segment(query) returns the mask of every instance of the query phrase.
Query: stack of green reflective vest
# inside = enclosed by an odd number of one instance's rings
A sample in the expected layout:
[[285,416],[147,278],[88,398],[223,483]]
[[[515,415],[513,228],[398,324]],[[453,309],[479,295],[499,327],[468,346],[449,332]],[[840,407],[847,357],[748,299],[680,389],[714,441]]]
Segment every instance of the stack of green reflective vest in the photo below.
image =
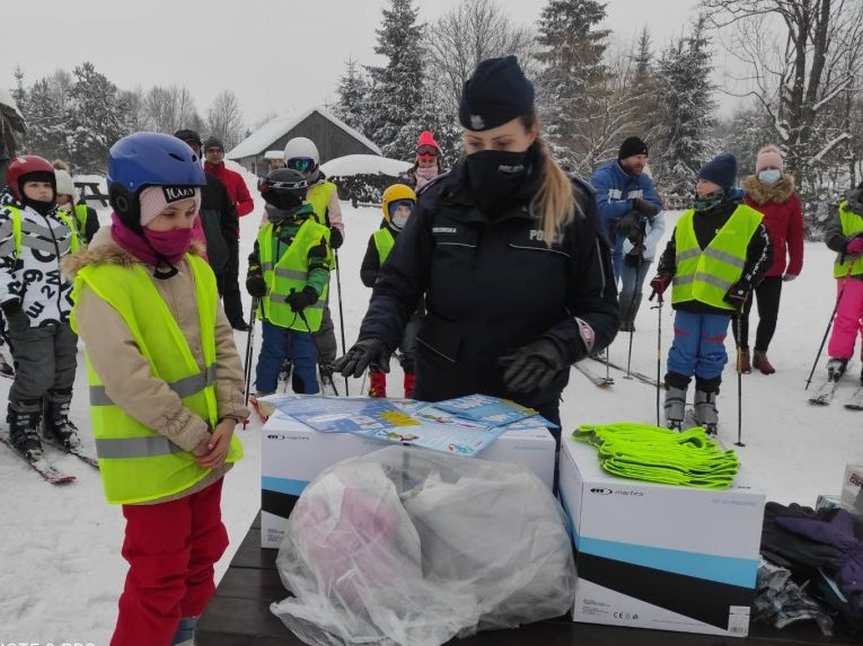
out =
[[684,432],[676,432],[655,426],[633,423],[615,423],[602,425],[582,425],[573,434],[574,439],[597,447],[601,467],[608,473],[622,477],[666,484],[713,489],[725,489],[731,486],[739,469],[739,461],[735,452],[724,448],[701,428],[694,428]]

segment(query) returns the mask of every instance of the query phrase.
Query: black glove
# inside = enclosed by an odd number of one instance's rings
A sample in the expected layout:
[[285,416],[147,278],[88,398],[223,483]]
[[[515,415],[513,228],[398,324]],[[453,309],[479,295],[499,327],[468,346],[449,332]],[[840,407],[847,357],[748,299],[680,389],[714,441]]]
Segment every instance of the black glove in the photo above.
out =
[[725,302],[733,306],[737,311],[741,310],[751,290],[751,288],[745,280],[740,280],[729,288],[724,297]]
[[267,294],[267,286],[263,277],[258,274],[248,274],[246,282],[246,288],[248,293],[255,298],[264,298]]
[[20,300],[13,300],[5,303],[0,306],[6,319],[10,331],[19,331],[28,329],[30,326],[29,316],[23,311]]
[[342,232],[336,227],[330,227],[330,244],[331,248],[335,250],[341,247],[344,240]]
[[293,312],[300,312],[306,308],[316,303],[319,298],[318,294],[313,287],[306,285],[300,292],[292,291],[286,300]]
[[660,209],[654,204],[642,198],[633,198],[632,202],[633,204],[633,208],[642,214],[650,218],[654,217],[658,214]]
[[333,370],[340,373],[345,377],[360,378],[367,368],[389,374],[389,361],[392,352],[381,339],[374,338],[366,338],[358,341],[353,347],[349,349],[346,355],[336,360],[333,364]]
[[542,338],[518,349],[514,354],[500,358],[499,363],[508,366],[503,376],[504,382],[509,391],[525,393],[542,390],[548,387],[560,373],[567,367],[568,363],[556,344],[550,340]]

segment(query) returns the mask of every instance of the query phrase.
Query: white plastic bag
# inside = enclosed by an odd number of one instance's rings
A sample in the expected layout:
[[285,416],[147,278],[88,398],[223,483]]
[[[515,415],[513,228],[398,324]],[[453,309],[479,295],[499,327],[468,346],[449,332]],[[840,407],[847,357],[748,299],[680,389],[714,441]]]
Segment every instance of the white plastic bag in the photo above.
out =
[[435,646],[482,629],[505,628],[562,615],[571,609],[574,599],[575,574],[570,543],[559,506],[545,485],[527,468],[404,447],[390,447],[368,455],[344,461],[325,471],[305,489],[292,514],[276,564],[284,584],[295,596],[271,605],[271,609],[300,639],[314,646],[336,646],[360,644]]

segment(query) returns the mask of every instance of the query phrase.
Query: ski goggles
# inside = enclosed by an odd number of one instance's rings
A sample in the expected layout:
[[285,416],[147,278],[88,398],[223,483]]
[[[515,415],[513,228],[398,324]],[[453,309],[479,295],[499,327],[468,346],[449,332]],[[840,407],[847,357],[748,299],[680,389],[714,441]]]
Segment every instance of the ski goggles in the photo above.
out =
[[314,167],[314,160],[310,158],[305,158],[300,157],[296,158],[292,158],[287,161],[287,168],[305,173],[311,171]]
[[424,145],[417,148],[416,153],[418,158],[425,159],[432,159],[438,157],[438,151],[434,146]]
[[396,201],[392,202],[388,205],[388,209],[390,217],[394,218],[396,214],[401,207],[405,207],[412,211],[415,205],[415,201],[408,199],[403,199]]
[[285,190],[286,191],[298,191],[308,189],[309,185],[308,181],[304,179],[295,181],[280,181],[268,179],[263,179],[259,184],[259,189],[261,192]]

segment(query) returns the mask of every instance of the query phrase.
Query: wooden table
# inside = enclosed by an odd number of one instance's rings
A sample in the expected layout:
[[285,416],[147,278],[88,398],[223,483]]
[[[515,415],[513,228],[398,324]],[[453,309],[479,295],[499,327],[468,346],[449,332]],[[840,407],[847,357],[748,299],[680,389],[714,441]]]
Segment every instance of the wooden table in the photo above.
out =
[[[303,644],[269,610],[270,603],[288,597],[275,568],[277,550],[260,548],[260,515],[257,515],[199,623],[195,643],[200,646],[299,646]],[[781,632],[760,624],[752,624],[750,637],[745,640],[722,637],[615,627],[571,622],[566,616],[511,630],[484,632],[463,640],[452,640],[451,644],[459,646],[739,646],[787,646],[807,644],[830,644],[836,646],[859,646],[859,641],[823,638],[813,622],[790,627]]]
[[86,202],[90,200],[98,200],[103,207],[107,207],[109,203],[109,196],[101,193],[99,182],[83,181],[75,181],[76,188],[78,188],[81,198]]

